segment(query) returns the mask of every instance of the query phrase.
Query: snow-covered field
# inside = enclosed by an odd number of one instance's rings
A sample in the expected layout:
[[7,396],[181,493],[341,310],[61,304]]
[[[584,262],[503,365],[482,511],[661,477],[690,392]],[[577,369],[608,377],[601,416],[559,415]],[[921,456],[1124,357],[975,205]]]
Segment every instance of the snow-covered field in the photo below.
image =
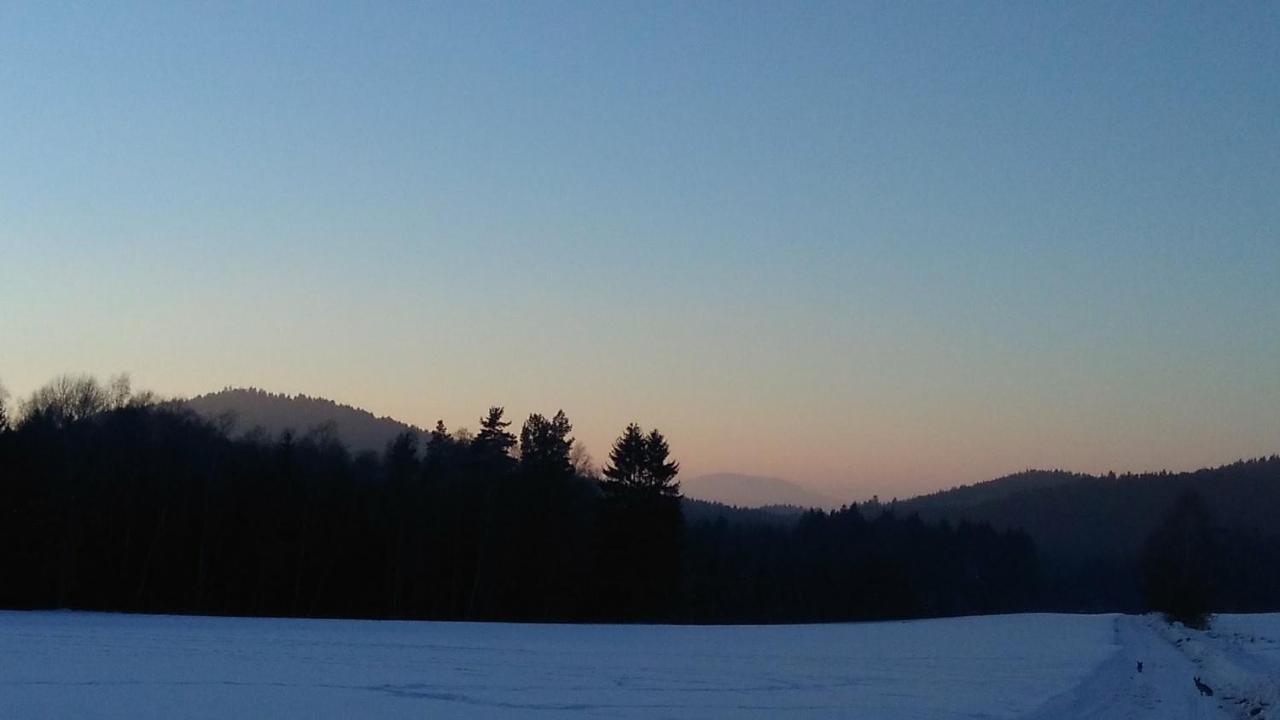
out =
[[[97,614],[0,612],[0,718],[597,718],[1077,718],[1280,717],[1275,703],[1280,669],[1280,615],[1222,617],[1212,634],[1163,627],[1155,619],[1120,616],[1020,615],[890,623],[784,626],[598,626],[248,619]],[[1191,679],[1198,675],[1217,692],[1213,698],[1201,696]]]

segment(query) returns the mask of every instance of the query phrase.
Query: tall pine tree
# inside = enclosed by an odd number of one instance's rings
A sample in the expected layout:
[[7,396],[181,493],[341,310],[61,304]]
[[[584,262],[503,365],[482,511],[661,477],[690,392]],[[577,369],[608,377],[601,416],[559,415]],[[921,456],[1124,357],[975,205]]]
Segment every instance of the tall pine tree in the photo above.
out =
[[471,445],[483,458],[510,460],[510,450],[516,445],[516,437],[507,430],[512,422],[503,420],[504,408],[500,406],[494,406],[489,408],[487,415],[480,420],[480,430],[473,439]]
[[623,616],[655,619],[665,616],[673,606],[679,593],[683,523],[678,483],[674,480],[679,468],[678,463],[669,460],[669,446],[657,429],[647,434],[636,424],[632,422],[612,447],[601,485],[605,495],[600,606]]

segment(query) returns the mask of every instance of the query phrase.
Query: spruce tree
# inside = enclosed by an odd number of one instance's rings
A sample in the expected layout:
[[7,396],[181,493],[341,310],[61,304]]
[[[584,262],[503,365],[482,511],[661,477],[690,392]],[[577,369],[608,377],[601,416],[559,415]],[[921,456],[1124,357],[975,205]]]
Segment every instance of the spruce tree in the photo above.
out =
[[679,496],[679,484],[673,480],[679,471],[679,464],[669,460],[669,447],[663,435],[656,429],[647,434],[635,423],[631,423],[616,441],[610,453],[609,464],[604,470],[606,488],[619,492],[638,493],[674,497]]
[[679,495],[679,483],[674,480],[679,471],[679,463],[668,460],[669,454],[669,446],[662,434],[656,428],[649,433],[645,440],[644,463],[645,479],[649,488],[661,495],[674,497]]
[[516,437],[506,429],[512,422],[503,420],[504,408],[500,406],[495,406],[490,408],[487,415],[479,421],[481,428],[472,442],[473,447],[488,455],[508,457],[511,449],[516,443]]
[[683,530],[683,520],[678,485],[674,480],[679,464],[668,460],[669,448],[661,433],[655,430],[647,434],[633,422],[615,442],[601,482],[605,495],[599,604],[616,617],[655,619],[666,617],[671,610],[679,593]]
[[615,442],[610,452],[608,465],[604,468],[603,473],[606,479],[602,483],[607,489],[617,492],[624,492],[638,489],[643,486],[643,473],[646,457],[646,439],[644,433],[636,423],[630,423],[624,432]]

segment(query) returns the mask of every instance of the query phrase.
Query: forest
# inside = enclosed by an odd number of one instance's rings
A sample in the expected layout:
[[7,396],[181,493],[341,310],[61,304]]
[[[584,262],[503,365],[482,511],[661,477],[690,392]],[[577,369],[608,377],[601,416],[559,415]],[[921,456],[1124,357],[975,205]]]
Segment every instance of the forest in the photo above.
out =
[[[486,411],[476,432],[451,432],[441,423],[425,435],[405,431],[377,452],[351,452],[328,426],[301,433],[231,432],[229,423],[204,419],[182,404],[131,391],[127,382],[67,376],[0,411],[0,607],[63,608],[137,612],[283,616],[546,621],[797,622],[903,618],[1062,609],[1089,597],[1089,608],[1132,609],[1132,592],[1108,590],[1106,575],[1092,576],[1059,554],[1042,552],[1023,528],[919,513],[873,503],[764,521],[747,512],[685,512],[675,462],[662,432],[632,424],[622,430],[600,472],[577,459],[570,420],[562,413],[529,415],[517,428],[498,406]],[[1124,569],[1146,592],[1136,604],[1164,609],[1163,598],[1194,599],[1193,616],[1216,610],[1219,559],[1239,556],[1242,546],[1215,530],[1202,502],[1189,495],[1168,511],[1144,553]],[[1243,591],[1252,607],[1276,602],[1280,593],[1266,585]],[[1279,555],[1263,563],[1273,576]],[[1079,584],[1102,583],[1082,593]]]
[[[1137,612],[1148,608],[1161,583],[1150,577],[1153,568],[1199,573],[1201,585],[1212,589],[1212,605],[1222,611],[1255,612],[1280,609],[1280,501],[1280,455],[1271,455],[1188,472],[1166,471],[1093,475],[1055,471],[1027,471],[992,481],[890,504],[897,514],[918,515],[927,522],[943,519],[988,524],[995,528],[1025,528],[1036,545],[1043,570],[1040,589],[1044,610]],[[1176,564],[1167,556],[1177,554]]]

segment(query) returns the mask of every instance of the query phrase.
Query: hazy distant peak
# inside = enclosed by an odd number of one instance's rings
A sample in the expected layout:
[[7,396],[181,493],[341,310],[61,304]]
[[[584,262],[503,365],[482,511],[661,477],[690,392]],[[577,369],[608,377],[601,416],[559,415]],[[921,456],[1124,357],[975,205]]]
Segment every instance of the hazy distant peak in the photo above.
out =
[[828,508],[837,505],[831,498],[809,490],[793,482],[779,478],[733,473],[714,473],[681,480],[682,491],[689,497],[743,507],[754,508],[772,506],[791,506],[804,508],[815,507]]

